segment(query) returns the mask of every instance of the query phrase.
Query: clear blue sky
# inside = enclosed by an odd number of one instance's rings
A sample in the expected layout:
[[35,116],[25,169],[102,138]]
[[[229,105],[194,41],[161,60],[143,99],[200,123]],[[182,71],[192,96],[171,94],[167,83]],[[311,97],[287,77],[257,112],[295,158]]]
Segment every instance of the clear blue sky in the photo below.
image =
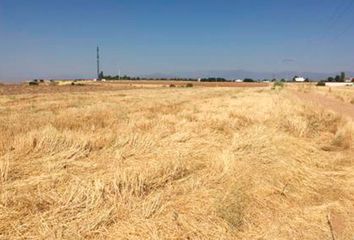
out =
[[354,69],[354,0],[232,0],[228,1],[188,0],[95,0],[0,0],[0,80],[8,80],[41,77],[95,77],[95,48],[98,43],[101,49],[102,68],[106,74],[117,74],[119,67],[124,74],[140,75],[159,72],[163,73],[187,71],[220,70],[283,71],[287,70],[321,72],[329,72]]

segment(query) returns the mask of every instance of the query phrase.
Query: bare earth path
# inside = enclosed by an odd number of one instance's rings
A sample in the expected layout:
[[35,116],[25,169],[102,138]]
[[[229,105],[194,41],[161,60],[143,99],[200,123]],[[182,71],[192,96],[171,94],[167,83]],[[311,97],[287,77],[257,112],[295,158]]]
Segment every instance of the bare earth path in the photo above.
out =
[[302,100],[314,103],[321,106],[322,107],[327,108],[333,111],[342,115],[350,117],[354,120],[354,105],[349,103],[345,103],[338,100],[337,100],[323,96],[317,93],[310,92],[306,92],[292,91],[296,96]]

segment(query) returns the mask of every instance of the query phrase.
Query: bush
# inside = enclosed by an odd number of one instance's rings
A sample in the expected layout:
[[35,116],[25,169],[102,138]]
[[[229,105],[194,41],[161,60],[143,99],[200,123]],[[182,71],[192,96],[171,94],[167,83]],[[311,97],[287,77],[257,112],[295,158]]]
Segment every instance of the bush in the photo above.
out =
[[207,78],[203,78],[202,77],[201,82],[226,82],[226,79],[225,78],[215,77],[211,77]]
[[321,82],[323,81],[319,82],[315,85],[318,86],[325,86],[326,85],[325,82]]
[[80,86],[84,86],[84,84],[83,83],[73,82],[72,81],[71,85]]
[[58,85],[58,82],[54,81],[55,80],[50,80],[49,84],[52,85]]
[[246,78],[242,81],[245,82],[254,82],[254,80],[249,78]]
[[275,82],[274,82],[273,86],[276,87],[284,87],[284,82],[281,82],[277,81]]
[[32,81],[27,84],[31,85],[38,85],[38,82],[36,81]]
[[172,88],[173,87],[177,87],[173,84],[171,84],[168,86]]
[[193,87],[193,84],[192,83],[188,83],[187,82],[186,87]]
[[276,81],[275,83],[274,81],[272,88],[270,89],[274,90],[278,87],[279,88],[283,88],[284,86],[284,82]]

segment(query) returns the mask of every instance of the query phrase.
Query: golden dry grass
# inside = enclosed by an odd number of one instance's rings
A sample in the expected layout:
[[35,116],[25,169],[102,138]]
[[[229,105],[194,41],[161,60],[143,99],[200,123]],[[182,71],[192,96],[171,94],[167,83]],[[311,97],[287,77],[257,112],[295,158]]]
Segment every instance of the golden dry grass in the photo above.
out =
[[290,98],[286,90],[274,91],[268,89],[166,88],[128,90],[115,92],[75,93],[5,96],[0,98],[0,239],[7,239],[332,239],[332,233],[338,239],[352,239],[354,230],[354,153],[353,124],[351,120]]
[[334,97],[335,98],[343,102],[348,103],[354,104],[354,91],[353,87],[327,87],[323,88],[319,88],[317,89],[318,91],[326,96]]
[[307,83],[305,84],[293,84],[290,88],[298,90],[296,91],[307,92],[314,92],[319,93],[327,97],[339,100],[341,102],[354,104],[354,87],[349,86],[345,87],[335,87],[321,86],[319,87],[314,85],[316,84],[312,83]]
[[354,87],[349,88],[349,87],[345,88],[328,88],[328,92],[327,90],[325,94],[331,96],[332,96],[338,99],[343,102],[354,104]]

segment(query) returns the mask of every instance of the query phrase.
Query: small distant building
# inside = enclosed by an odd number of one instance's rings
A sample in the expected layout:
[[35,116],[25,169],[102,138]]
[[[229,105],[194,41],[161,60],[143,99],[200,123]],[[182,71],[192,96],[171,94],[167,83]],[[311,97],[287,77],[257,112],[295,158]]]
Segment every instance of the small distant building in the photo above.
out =
[[345,81],[347,83],[353,83],[354,82],[354,78],[353,78],[349,77],[351,78],[346,78]]
[[297,82],[305,82],[306,80],[306,79],[302,77],[296,77],[298,76],[294,77],[294,81]]
[[234,82],[243,82],[243,80],[239,79],[235,79]]
[[348,82],[326,82],[325,85],[331,87],[341,87],[350,86],[354,86],[354,83]]

